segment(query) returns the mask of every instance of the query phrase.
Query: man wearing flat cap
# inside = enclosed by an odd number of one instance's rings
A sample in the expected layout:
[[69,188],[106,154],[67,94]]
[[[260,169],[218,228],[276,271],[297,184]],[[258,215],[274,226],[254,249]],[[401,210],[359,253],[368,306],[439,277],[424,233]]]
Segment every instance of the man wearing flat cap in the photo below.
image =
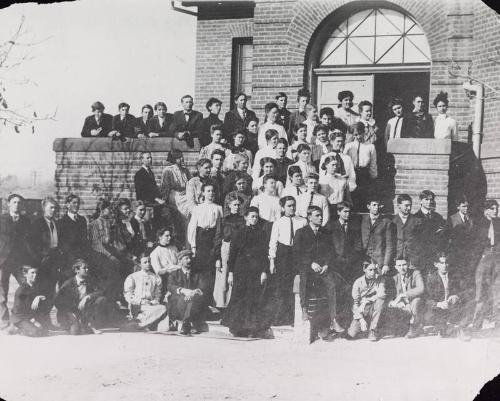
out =
[[167,288],[171,295],[168,304],[168,310],[170,321],[180,320],[182,322],[179,333],[185,335],[196,334],[204,330],[205,325],[202,319],[203,313],[206,307],[205,295],[200,286],[200,279],[198,274],[191,272],[191,266],[193,254],[190,250],[184,250],[179,252],[177,256],[179,269],[173,272],[169,275]]
[[8,196],[8,212],[0,216],[0,330],[6,329],[9,325],[9,314],[7,306],[7,298],[9,290],[9,281],[11,274],[15,276],[18,282],[22,283],[22,276],[21,269],[24,264],[31,264],[32,262],[28,239],[30,230],[30,223],[28,218],[21,214],[21,208],[24,198],[20,195],[15,193]]

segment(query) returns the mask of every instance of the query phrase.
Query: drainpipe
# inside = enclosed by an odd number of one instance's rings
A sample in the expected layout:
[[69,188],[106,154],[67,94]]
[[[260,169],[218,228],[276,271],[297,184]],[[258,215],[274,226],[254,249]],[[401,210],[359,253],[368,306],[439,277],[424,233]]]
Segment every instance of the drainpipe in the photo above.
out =
[[483,113],[484,97],[484,89],[483,85],[477,84],[473,84],[469,81],[463,83],[463,88],[467,94],[475,97],[475,102],[472,140],[473,150],[478,160],[480,157],[481,144],[482,134]]

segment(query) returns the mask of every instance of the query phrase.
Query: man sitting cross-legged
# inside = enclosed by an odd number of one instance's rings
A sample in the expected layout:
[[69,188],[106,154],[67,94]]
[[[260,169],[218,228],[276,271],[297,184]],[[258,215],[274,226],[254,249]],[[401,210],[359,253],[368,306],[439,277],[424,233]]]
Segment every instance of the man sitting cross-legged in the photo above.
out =
[[388,303],[389,308],[393,310],[395,316],[399,321],[403,320],[405,321],[409,319],[409,329],[406,335],[407,338],[413,338],[419,336],[421,328],[421,323],[423,312],[424,281],[421,274],[418,270],[410,269],[407,260],[402,257],[398,257],[395,262],[395,266],[398,273],[393,277],[395,285],[396,294],[395,298]]
[[168,312],[170,321],[181,320],[182,324],[179,331],[183,335],[196,334],[206,330],[202,317],[206,303],[203,296],[204,294],[200,287],[199,275],[191,271],[191,264],[193,256],[191,250],[183,250],[177,254],[179,269],[170,274],[168,280],[168,291],[171,293],[168,304]]
[[129,275],[126,279],[124,285],[124,296],[129,305],[131,317],[136,319],[139,328],[149,329],[156,325],[166,314],[166,306],[160,304],[161,290],[161,278],[154,273],[151,266],[149,255],[142,254],[140,258],[140,270]]
[[369,329],[368,338],[371,342],[379,339],[378,327],[380,318],[385,308],[386,291],[383,277],[378,275],[378,267],[375,263],[366,261],[363,264],[364,275],[357,279],[354,283],[352,288],[353,308],[353,319],[347,333],[351,338],[355,338],[360,332],[365,332]]
[[466,319],[469,315],[465,310],[463,300],[459,294],[459,286],[457,280],[452,273],[449,273],[447,257],[444,253],[438,255],[434,263],[436,270],[430,273],[427,279],[427,294],[425,319],[427,323],[431,323],[437,327],[440,337],[448,337],[448,323],[457,324],[459,325],[458,337],[465,341],[470,340],[470,336],[463,330],[466,325]]

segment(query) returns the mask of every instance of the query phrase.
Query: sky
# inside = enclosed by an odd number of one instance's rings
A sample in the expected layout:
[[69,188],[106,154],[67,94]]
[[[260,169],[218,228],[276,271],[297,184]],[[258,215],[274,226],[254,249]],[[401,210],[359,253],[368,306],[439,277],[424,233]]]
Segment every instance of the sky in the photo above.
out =
[[[83,0],[72,2],[39,5],[33,3],[17,4],[0,10],[0,43],[9,40],[24,14],[26,34],[22,41],[37,44],[21,48],[15,57],[29,52],[30,58],[11,71],[0,71],[0,81],[7,74],[4,95],[12,109],[31,114],[34,110],[39,117],[55,113],[55,120],[37,121],[34,134],[28,129],[20,133],[4,128],[0,131],[0,175],[13,174],[23,177],[36,170],[42,178],[53,177],[55,169],[55,155],[51,148],[54,139],[60,137],[79,137],[84,118],[91,113],[90,105],[98,99],[104,104],[108,113],[117,115],[118,104],[123,101],[131,104],[131,114],[139,115],[143,104],[164,101],[170,111],[180,109],[180,96],[194,92],[195,42],[196,38],[196,17],[173,11],[168,0]],[[34,81],[36,85],[18,83],[27,79]]]

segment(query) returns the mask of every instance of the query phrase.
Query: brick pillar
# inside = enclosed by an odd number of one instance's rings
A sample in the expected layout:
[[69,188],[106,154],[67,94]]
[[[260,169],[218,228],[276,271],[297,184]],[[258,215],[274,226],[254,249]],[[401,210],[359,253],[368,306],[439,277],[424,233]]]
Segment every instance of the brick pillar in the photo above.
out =
[[[403,193],[409,194],[412,198],[415,205],[419,205],[419,194],[422,190],[427,189],[433,191],[436,195],[436,211],[445,216],[447,215],[448,199],[449,168],[451,149],[451,141],[442,139],[421,139],[410,138],[406,139],[393,139],[388,142],[387,151],[394,156],[396,172],[395,179],[395,188],[394,209],[397,210],[396,203],[396,196]],[[414,207],[414,212],[418,208]]]
[[106,197],[111,200],[123,197],[135,200],[134,175],[141,165],[140,156],[143,151],[152,152],[153,164],[152,168],[159,187],[161,184],[162,171],[167,164],[167,157],[170,150],[175,148],[183,152],[186,165],[191,171],[195,170],[199,152],[199,145],[196,139],[194,149],[189,149],[184,143],[172,138],[159,138],[142,140],[129,138],[126,142],[114,141],[109,138],[57,138],[53,144],[53,149],[56,154],[56,170],[55,174],[56,198],[61,205],[65,205],[64,198],[71,193],[78,195],[81,199],[81,213],[88,216],[94,211],[97,200],[101,197]]

